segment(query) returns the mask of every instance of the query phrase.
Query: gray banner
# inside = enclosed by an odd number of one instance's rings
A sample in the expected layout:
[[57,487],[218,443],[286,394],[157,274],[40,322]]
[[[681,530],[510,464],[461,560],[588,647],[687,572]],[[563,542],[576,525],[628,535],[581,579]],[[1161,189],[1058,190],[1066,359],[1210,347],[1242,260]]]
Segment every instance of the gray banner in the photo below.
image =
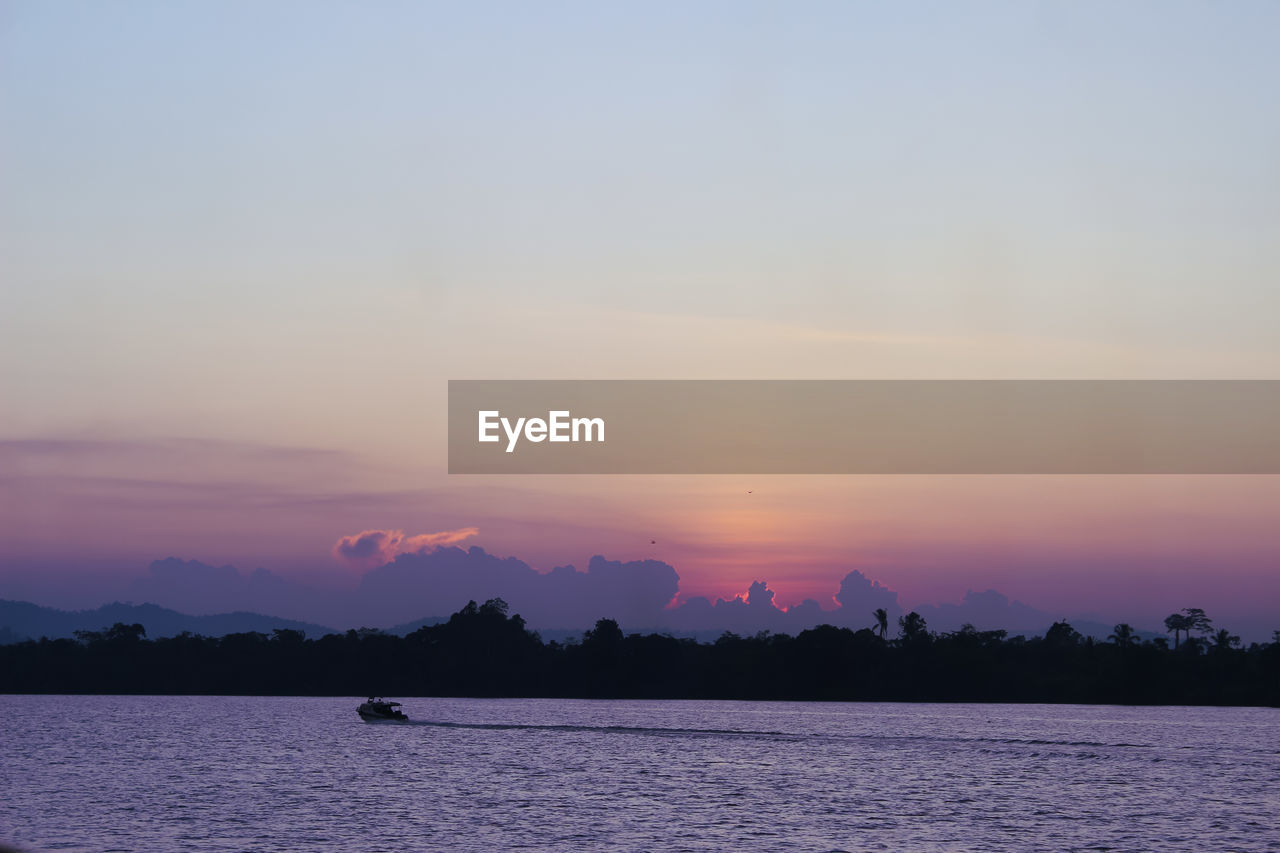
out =
[[454,380],[449,383],[449,472],[459,474],[1252,474],[1280,474],[1280,381],[916,381],[542,380],[536,381]]

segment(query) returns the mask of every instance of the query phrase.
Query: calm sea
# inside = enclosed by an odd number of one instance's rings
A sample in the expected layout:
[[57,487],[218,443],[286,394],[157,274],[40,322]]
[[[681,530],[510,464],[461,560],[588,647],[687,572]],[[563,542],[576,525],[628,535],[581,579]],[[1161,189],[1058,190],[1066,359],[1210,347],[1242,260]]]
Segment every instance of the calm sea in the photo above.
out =
[[408,724],[365,724],[354,714],[358,699],[222,697],[0,697],[0,839],[24,850],[124,851],[709,850],[1234,851],[1280,850],[1280,711],[1269,709],[711,702],[407,699]]

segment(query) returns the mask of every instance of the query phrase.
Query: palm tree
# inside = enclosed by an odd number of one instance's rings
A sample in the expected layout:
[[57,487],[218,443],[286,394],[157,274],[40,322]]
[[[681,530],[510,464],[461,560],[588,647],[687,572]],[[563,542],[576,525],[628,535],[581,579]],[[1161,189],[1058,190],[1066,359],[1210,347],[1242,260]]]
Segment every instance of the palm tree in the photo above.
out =
[[1220,629],[1214,636],[1214,646],[1215,650],[1224,651],[1228,651],[1240,643],[1240,637],[1231,635],[1227,629]]
[[873,614],[876,620],[876,629],[880,637],[883,639],[888,629],[888,614],[885,608],[877,608]]
[[1114,631],[1107,639],[1120,648],[1124,649],[1134,645],[1138,640],[1136,633],[1132,626],[1125,623],[1120,623],[1115,626]]
[[1178,647],[1179,632],[1189,632],[1192,626],[1187,616],[1179,613],[1169,614],[1164,621],[1167,632],[1173,632],[1175,643],[1175,651]]

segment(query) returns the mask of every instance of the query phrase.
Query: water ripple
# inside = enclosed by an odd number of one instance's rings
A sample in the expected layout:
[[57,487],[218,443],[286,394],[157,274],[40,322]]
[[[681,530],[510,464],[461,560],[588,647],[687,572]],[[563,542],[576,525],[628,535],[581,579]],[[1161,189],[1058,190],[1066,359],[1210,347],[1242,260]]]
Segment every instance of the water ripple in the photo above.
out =
[[1280,712],[1270,709],[698,702],[407,699],[408,724],[367,725],[354,716],[355,699],[228,697],[5,697],[0,699],[6,725],[0,740],[0,839],[33,851],[319,851],[361,849],[681,851],[740,850],[853,851],[1135,851],[1276,850],[1280,839],[1280,811],[1274,791],[1280,776]]

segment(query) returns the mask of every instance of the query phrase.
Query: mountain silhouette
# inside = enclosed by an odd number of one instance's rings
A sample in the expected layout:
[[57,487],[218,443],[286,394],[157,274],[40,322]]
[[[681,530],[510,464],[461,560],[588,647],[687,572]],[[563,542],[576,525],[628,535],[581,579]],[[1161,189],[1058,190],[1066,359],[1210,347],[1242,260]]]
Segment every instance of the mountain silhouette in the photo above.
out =
[[206,615],[189,615],[155,605],[114,602],[92,610],[68,611],[45,607],[28,602],[0,600],[0,643],[47,637],[51,639],[73,637],[76,631],[95,631],[116,623],[143,624],[151,638],[176,636],[184,632],[216,637],[237,633],[255,631],[268,634],[277,629],[300,631],[310,638],[318,638],[335,630],[321,625],[248,612],[237,612]]

